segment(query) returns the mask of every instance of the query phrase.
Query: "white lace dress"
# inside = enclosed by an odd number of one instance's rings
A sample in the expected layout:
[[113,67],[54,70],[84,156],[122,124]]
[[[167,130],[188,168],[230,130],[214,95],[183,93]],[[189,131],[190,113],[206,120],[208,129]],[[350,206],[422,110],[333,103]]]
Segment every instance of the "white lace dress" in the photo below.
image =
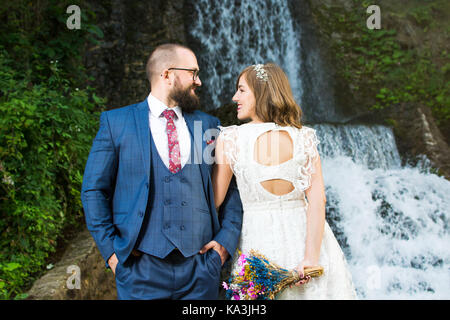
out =
[[[270,260],[287,269],[293,269],[302,261],[305,249],[306,229],[306,214],[308,203],[304,192],[310,185],[311,175],[314,171],[313,162],[318,155],[317,147],[318,141],[314,129],[304,126],[300,129],[293,127],[281,127],[274,123],[263,123],[259,124],[246,124],[238,126],[220,127],[221,133],[221,138],[224,142],[224,151],[235,176],[244,210],[242,229],[238,247],[243,253],[248,254],[251,249],[257,250]],[[356,294],[344,255],[329,225],[325,222],[324,233],[320,253],[319,264],[324,267],[324,275],[318,278],[314,278],[308,283],[299,287],[295,286],[286,289],[278,295],[276,299],[356,299]],[[263,165],[255,161],[253,157],[255,142],[260,135],[271,130],[284,130],[288,132],[294,144],[293,158],[278,165],[270,166]],[[273,179],[281,179],[290,181],[295,188],[287,194],[278,196],[264,189],[260,182]],[[232,266],[233,275],[239,269],[237,259],[239,254],[235,254]]]

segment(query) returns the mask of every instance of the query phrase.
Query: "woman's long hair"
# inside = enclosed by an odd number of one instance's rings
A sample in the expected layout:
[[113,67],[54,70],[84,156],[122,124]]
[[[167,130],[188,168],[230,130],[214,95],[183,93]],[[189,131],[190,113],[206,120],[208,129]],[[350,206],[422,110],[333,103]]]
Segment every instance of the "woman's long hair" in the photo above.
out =
[[[244,76],[255,97],[256,101],[255,111],[258,118],[264,122],[273,122],[281,126],[292,126],[300,129],[302,126],[301,122],[302,112],[300,107],[295,101],[289,81],[283,70],[277,65],[273,63],[268,63],[263,65],[251,66],[244,69],[239,76],[236,83],[236,88],[238,88],[240,78]],[[262,69],[257,67],[262,67]]]

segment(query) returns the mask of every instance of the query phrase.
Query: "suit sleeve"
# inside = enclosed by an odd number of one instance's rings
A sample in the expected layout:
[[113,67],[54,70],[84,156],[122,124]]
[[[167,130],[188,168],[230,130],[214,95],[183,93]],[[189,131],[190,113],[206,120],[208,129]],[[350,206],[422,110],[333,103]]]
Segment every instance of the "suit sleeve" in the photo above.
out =
[[[242,204],[236,182],[235,178],[233,175],[227,193],[223,202],[219,209],[219,220],[221,224],[221,228],[214,238],[214,240],[221,244],[228,251],[231,260],[237,248],[242,225],[243,213]],[[220,121],[218,121],[217,126],[220,126]]]
[[105,262],[108,268],[107,261],[114,252],[113,243],[116,231],[113,222],[111,206],[111,201],[114,191],[115,180],[117,169],[118,158],[112,138],[108,119],[107,112],[103,112],[100,117],[100,128],[94,140],[87,162],[83,178],[81,197],[84,210],[87,227],[94,239]]

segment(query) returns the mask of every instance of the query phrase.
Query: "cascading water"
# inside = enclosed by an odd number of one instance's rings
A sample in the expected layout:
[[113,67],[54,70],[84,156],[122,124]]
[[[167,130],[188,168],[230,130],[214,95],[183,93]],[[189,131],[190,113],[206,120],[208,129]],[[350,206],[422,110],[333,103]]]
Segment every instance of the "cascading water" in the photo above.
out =
[[322,157],[333,158],[340,156],[349,156],[353,161],[364,165],[371,169],[376,168],[388,169],[391,168],[399,168],[401,164],[400,156],[397,150],[392,130],[382,125],[375,125],[371,126],[361,125],[315,125],[316,130],[320,133],[322,139],[328,142],[320,145],[320,149]]
[[300,76],[301,61],[299,53],[299,34],[295,32],[289,9],[286,1],[269,0],[264,1],[244,0],[225,0],[221,1],[207,0],[197,0],[194,4],[195,11],[192,23],[190,25],[190,34],[199,44],[199,64],[202,70],[202,75],[204,96],[202,100],[217,108],[226,103],[230,103],[234,92],[236,79],[240,72],[246,67],[253,64],[269,62],[275,62],[285,70],[288,76],[297,101],[301,101],[302,91]]
[[[327,198],[327,218],[347,258],[359,298],[366,299],[450,299],[449,211],[450,207],[450,182],[418,167],[402,166],[391,128],[383,126],[311,124],[317,131]],[[230,102],[234,89],[235,80],[243,68],[251,64],[272,61],[280,65],[287,73],[296,98],[298,102],[315,101],[310,96],[319,89],[303,92],[300,74],[316,74],[321,72],[319,63],[315,72],[302,73],[302,67],[307,67],[308,62],[302,63],[300,31],[296,30],[286,1],[266,0],[226,0],[222,1],[198,0],[193,3],[195,20],[191,23],[190,34],[198,45],[195,49],[203,72],[201,76],[204,89],[203,101],[210,101],[214,107]],[[336,117],[335,106],[329,103],[333,99],[322,99],[328,103],[319,108],[329,108],[318,113],[303,109],[306,115],[315,114],[314,119],[330,121],[329,115]],[[306,79],[310,84],[326,79],[318,76],[314,79]],[[307,53],[303,56],[317,56],[317,52]]]
[[327,219],[346,255],[359,297],[367,299],[448,299],[450,295],[450,252],[448,248],[450,241],[449,228],[450,182],[426,171],[422,168],[402,167],[392,132],[389,128],[382,126],[335,126],[322,124],[313,126],[317,131],[320,142],[318,151],[321,155],[327,199]]

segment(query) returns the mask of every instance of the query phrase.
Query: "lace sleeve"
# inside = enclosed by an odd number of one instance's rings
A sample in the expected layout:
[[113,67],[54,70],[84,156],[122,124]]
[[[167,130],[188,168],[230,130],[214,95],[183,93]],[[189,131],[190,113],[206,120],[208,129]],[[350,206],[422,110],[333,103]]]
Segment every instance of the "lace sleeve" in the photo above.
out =
[[226,163],[230,164],[230,166],[234,172],[234,167],[237,162],[237,150],[238,152],[237,143],[237,125],[225,127],[219,126],[217,127],[221,130],[219,135],[218,140],[223,142],[223,155],[224,153]]
[[309,188],[311,181],[311,177],[315,172],[315,163],[319,156],[317,146],[320,142],[316,135],[316,130],[308,127],[303,126],[299,133],[299,137],[296,148],[296,159],[300,168],[298,170],[301,190],[305,190]]

